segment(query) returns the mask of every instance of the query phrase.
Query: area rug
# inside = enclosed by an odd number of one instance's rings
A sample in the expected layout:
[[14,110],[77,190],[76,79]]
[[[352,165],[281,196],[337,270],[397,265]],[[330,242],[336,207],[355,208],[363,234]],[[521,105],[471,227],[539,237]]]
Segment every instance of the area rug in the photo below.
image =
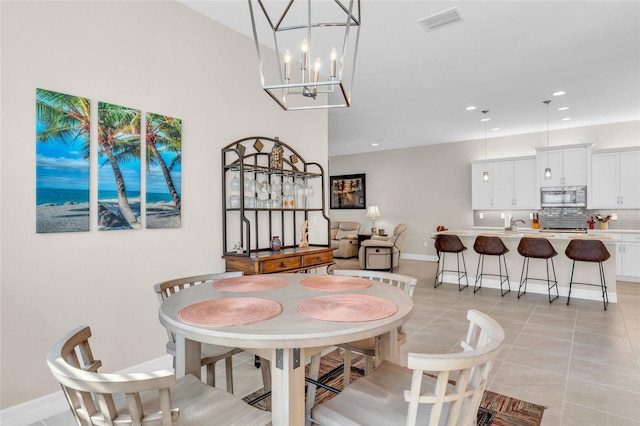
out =
[[[485,391],[479,408],[477,426],[540,426],[545,407],[489,391]],[[343,389],[343,349],[338,349],[322,357],[320,366],[319,381],[339,390]],[[260,409],[265,410],[270,397],[261,389],[244,397],[245,402],[249,403]],[[353,352],[351,382],[363,376],[364,356]],[[336,394],[330,390],[318,388],[316,392],[316,399],[317,403],[333,398]],[[309,375],[309,365],[306,365],[306,374]]]

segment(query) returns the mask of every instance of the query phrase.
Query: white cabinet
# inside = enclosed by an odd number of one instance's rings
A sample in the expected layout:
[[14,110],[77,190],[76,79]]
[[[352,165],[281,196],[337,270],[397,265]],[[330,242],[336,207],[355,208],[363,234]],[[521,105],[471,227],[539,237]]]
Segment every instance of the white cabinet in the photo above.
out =
[[626,233],[616,235],[623,240],[617,244],[617,253],[616,274],[619,280],[624,280],[629,281],[640,282],[640,233]]
[[[591,164],[591,150],[592,144],[579,145],[551,148],[537,148],[538,177],[540,187],[569,186],[574,186],[589,185]],[[551,179],[545,179],[544,175],[547,168],[551,168]]]
[[640,149],[635,148],[626,150],[594,152],[592,156],[592,173],[591,186],[588,192],[588,203],[591,209],[610,208],[640,208],[640,163]]
[[[477,210],[502,210],[525,209],[539,209],[538,192],[536,182],[536,157],[523,157],[521,158],[487,161],[472,163],[472,209]],[[489,173],[489,182],[485,183],[482,178],[485,171]]]

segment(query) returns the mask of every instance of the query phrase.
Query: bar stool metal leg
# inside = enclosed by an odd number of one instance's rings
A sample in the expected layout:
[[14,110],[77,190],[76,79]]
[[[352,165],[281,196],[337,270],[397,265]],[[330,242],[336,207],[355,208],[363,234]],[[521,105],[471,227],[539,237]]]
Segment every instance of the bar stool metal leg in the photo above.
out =
[[[500,288],[501,292],[501,296],[504,297],[504,295],[510,292],[510,285],[506,261],[506,257],[503,255],[499,255],[498,258],[499,270]],[[505,273],[505,277],[503,280],[502,275],[502,269],[500,261],[501,256],[504,264]],[[508,287],[507,291],[503,291],[503,285],[506,280],[507,286]]]
[[[547,259],[546,258],[547,278],[548,291],[549,299],[549,303],[551,303],[555,300],[559,298],[559,294],[557,280],[553,258]],[[551,282],[549,278],[549,260],[551,261],[552,268],[553,274],[553,285],[551,285]],[[554,286],[556,290],[556,294],[554,298],[551,297],[551,290]]]
[[[474,285],[474,295],[482,286],[482,281],[484,266],[484,255],[480,253],[479,257],[477,269],[476,273],[476,277]],[[478,286],[478,282],[480,283]]]
[[[528,275],[529,257],[524,257],[523,265],[521,275],[520,283],[519,285],[517,298],[519,299],[522,295],[526,294],[526,284],[528,279]],[[525,291],[521,291],[523,286]]]

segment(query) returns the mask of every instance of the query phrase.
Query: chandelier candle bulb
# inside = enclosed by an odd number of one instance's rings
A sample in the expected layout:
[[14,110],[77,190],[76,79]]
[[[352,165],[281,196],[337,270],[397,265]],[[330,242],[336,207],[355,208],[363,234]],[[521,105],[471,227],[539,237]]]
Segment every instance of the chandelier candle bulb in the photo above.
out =
[[319,72],[321,64],[320,59],[321,58],[317,57],[314,66],[314,82],[318,82],[319,78]]
[[289,50],[287,49],[284,56],[284,75],[286,80],[289,81],[291,77],[291,70],[290,66],[291,60],[291,55]]
[[330,75],[331,79],[336,77],[336,72],[337,52],[334,46],[331,50],[330,55]]
[[303,70],[307,69],[306,64],[307,66],[307,60],[308,44],[307,39],[304,39],[301,46],[301,70]]

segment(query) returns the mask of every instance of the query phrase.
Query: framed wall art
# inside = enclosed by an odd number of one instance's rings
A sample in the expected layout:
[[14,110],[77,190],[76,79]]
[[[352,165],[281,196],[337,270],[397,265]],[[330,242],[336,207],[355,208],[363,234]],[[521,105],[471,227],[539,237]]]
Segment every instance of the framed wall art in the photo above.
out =
[[330,209],[366,209],[366,185],[365,174],[352,174],[353,175],[330,176],[330,183],[331,192],[330,199]]

